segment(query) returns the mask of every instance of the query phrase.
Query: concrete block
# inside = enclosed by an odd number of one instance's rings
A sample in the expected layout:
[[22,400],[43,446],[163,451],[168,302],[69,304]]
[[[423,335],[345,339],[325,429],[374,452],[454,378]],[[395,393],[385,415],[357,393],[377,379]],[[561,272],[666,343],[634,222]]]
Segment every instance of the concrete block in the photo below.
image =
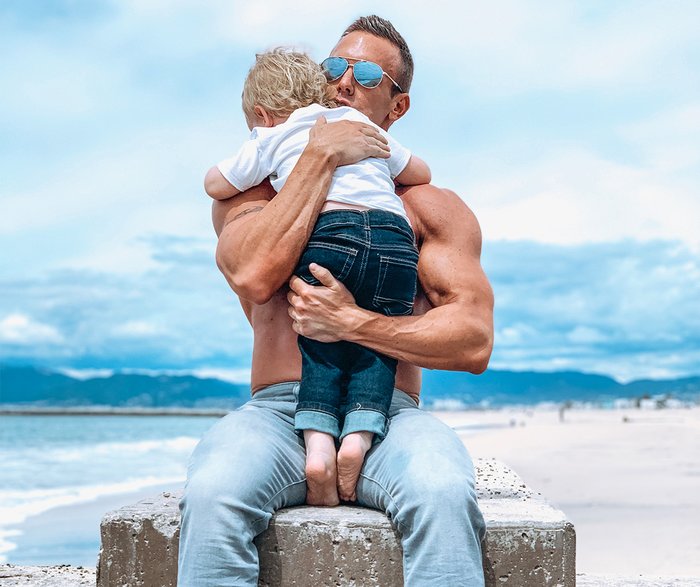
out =
[[[266,587],[283,587],[316,585],[397,587],[403,585],[402,554],[399,537],[384,514],[362,508],[342,506],[335,508],[300,507],[278,511],[266,531],[256,538],[261,564],[260,585]],[[476,460],[477,488],[487,527],[483,561],[487,586],[510,585],[514,587],[575,586],[575,535],[573,526],[560,511],[553,508],[527,487],[517,475],[503,464],[494,460]],[[176,587],[180,492],[172,492],[107,514],[101,523],[102,545],[98,566],[97,587]]]

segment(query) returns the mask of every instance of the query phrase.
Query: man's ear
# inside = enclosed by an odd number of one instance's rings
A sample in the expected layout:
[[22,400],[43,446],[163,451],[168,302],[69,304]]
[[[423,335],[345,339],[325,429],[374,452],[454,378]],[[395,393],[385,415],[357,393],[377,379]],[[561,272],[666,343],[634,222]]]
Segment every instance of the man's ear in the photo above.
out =
[[254,105],[254,113],[263,124],[262,126],[267,127],[274,127],[274,117],[269,113],[263,107],[259,105]]
[[408,93],[399,93],[393,99],[392,97],[391,108],[388,117],[392,123],[396,121],[406,114],[410,107],[410,98]]

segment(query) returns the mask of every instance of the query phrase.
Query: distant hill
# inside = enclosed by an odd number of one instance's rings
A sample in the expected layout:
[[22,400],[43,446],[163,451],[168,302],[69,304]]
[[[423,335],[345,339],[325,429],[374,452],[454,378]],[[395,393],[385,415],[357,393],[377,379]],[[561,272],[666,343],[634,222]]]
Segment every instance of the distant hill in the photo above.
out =
[[[191,376],[130,374],[116,373],[110,376],[81,380],[54,371],[33,367],[0,366],[0,405],[26,405],[38,407],[70,407],[81,406],[215,408],[230,408],[242,405],[250,396],[250,386]],[[465,373],[424,370],[422,400],[428,406],[445,406],[452,402],[457,406],[501,406],[511,404],[535,404],[543,402],[605,402],[620,398],[636,398],[645,396],[666,395],[685,400],[700,400],[700,377],[669,380],[641,380],[623,384],[609,377],[570,371],[549,373],[490,370],[478,376]]]
[[0,366],[0,404],[31,404],[35,406],[56,406],[63,407],[86,406],[149,407],[230,408],[243,404],[250,396],[250,385],[235,384],[215,379],[207,379],[188,376],[127,374],[117,373],[108,377],[99,377],[83,380],[70,377],[53,371],[31,367],[18,367]]
[[568,401],[591,402],[605,402],[620,398],[638,398],[646,396],[668,395],[679,399],[690,400],[700,399],[700,377],[666,380],[640,380],[623,384],[610,377],[573,371],[563,371],[550,373],[526,371],[489,370],[479,376],[457,372],[423,370],[424,401],[428,404],[443,399],[456,399],[467,405],[484,404],[494,406],[513,404],[535,404],[545,402],[561,403]]

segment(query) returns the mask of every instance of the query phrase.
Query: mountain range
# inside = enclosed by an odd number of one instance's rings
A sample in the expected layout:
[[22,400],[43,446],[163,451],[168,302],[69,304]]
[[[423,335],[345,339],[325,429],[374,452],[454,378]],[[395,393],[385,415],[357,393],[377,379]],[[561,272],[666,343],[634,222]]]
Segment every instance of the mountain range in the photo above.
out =
[[[60,407],[99,406],[138,408],[206,408],[229,409],[243,404],[250,396],[250,385],[232,383],[216,379],[182,375],[115,373],[109,376],[80,379],[52,370],[31,366],[0,366],[0,406]],[[549,373],[524,371],[490,370],[477,376],[468,373],[424,370],[422,400],[427,407],[453,406],[457,407],[500,406],[512,404],[564,403],[569,401],[580,402],[606,403],[618,398],[637,398],[663,395],[687,401],[700,401],[700,377],[664,380],[639,380],[623,384],[610,377],[573,371],[565,371]]]

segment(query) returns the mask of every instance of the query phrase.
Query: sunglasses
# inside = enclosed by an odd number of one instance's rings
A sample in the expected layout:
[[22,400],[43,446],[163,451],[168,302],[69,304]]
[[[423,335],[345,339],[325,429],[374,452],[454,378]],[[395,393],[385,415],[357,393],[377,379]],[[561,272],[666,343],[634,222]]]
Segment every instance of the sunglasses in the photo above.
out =
[[352,68],[355,81],[365,88],[373,89],[379,86],[384,76],[388,78],[401,93],[403,91],[399,84],[376,63],[369,61],[360,60],[351,64],[345,57],[328,57],[320,64],[328,81],[334,81],[342,77],[349,67]]

